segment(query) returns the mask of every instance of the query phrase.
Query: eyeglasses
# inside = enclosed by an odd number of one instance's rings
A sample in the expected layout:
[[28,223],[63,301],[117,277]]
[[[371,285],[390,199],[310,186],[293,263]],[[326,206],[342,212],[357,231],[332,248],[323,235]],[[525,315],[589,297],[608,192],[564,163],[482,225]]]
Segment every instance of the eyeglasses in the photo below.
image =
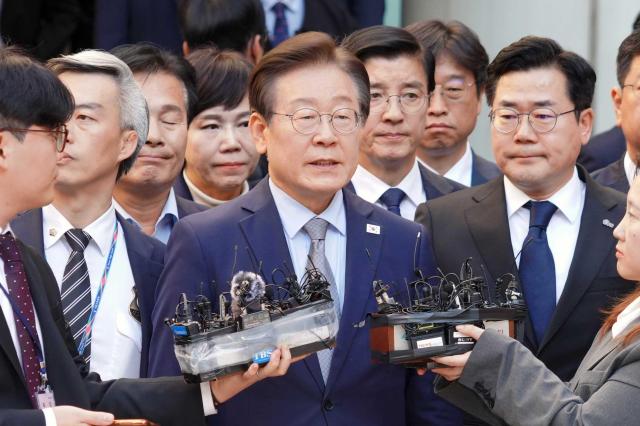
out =
[[520,116],[527,116],[530,125],[537,133],[546,133],[550,132],[555,128],[558,118],[563,115],[570,113],[575,112],[576,108],[560,113],[556,113],[552,110],[548,108],[537,108],[527,113],[521,113],[511,108],[499,108],[489,112],[489,117],[495,129],[500,133],[509,134],[516,130],[520,123]]
[[474,82],[467,83],[454,81],[450,81],[442,85],[436,85],[434,91],[430,94],[431,98],[436,91],[439,86],[440,86],[440,94],[447,100],[453,101],[457,101],[463,99],[466,95],[470,87],[474,85]]
[[0,128],[0,131],[19,132],[40,132],[49,133],[53,135],[55,139],[55,147],[57,152],[63,152],[65,147],[68,136],[68,128],[64,124],[53,129],[34,129],[14,128],[8,127],[4,128]]
[[370,108],[372,111],[379,112],[386,109],[388,106],[391,98],[395,97],[399,100],[401,110],[406,113],[413,113],[418,111],[425,105],[427,97],[421,91],[417,91],[413,92],[407,92],[395,95],[388,95],[378,92],[370,92]]
[[634,94],[639,95],[640,95],[640,84],[625,84],[620,88],[624,89],[626,87],[631,87],[633,90]]
[[290,114],[271,112],[272,114],[289,117],[293,128],[297,132],[301,134],[307,135],[315,133],[318,129],[321,121],[321,116],[328,116],[333,129],[342,134],[348,134],[354,131],[359,124],[359,119],[358,114],[355,110],[348,108],[337,109],[332,113],[320,113],[319,111],[309,108],[301,108]]

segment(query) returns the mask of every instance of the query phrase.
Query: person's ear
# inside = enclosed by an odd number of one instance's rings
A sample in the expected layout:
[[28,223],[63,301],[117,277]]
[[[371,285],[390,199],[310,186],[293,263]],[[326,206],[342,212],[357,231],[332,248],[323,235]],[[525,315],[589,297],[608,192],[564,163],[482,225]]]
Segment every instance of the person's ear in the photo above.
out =
[[259,62],[264,54],[264,50],[262,42],[262,36],[256,33],[248,42],[247,47],[245,51],[245,54],[249,60],[251,62],[255,65]]
[[265,118],[260,114],[256,112],[253,112],[250,117],[249,122],[249,126],[254,143],[259,154],[267,154],[268,148],[269,125]]
[[118,157],[118,162],[122,162],[132,156],[135,151],[137,146],[138,138],[137,132],[134,130],[128,130],[124,131],[121,139],[120,150]]
[[591,137],[593,122],[594,114],[592,108],[587,108],[581,112],[578,120],[578,124],[580,133],[581,144],[586,145]]
[[184,57],[188,56],[191,51],[191,50],[187,42],[188,41],[183,41],[182,45],[182,49],[183,55]]
[[622,92],[622,88],[616,87],[611,89],[611,96],[613,104],[616,120],[616,124],[618,127],[621,126],[621,120],[622,122],[621,114]]

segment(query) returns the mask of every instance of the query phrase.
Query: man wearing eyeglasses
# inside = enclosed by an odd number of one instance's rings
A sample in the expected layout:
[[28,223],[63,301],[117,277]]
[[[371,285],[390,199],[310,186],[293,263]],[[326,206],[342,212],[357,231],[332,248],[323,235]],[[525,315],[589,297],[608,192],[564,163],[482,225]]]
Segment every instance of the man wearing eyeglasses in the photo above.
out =
[[146,376],[147,351],[151,337],[151,314],[156,284],[163,266],[164,244],[146,235],[116,212],[111,195],[117,180],[130,169],[147,136],[148,126],[148,111],[144,96],[126,64],[111,54],[97,51],[84,51],[79,53],[50,60],[48,65],[74,96],[75,110],[66,124],[67,135],[64,129],[57,131],[58,147],[66,141],[66,147],[58,155],[57,167],[58,171],[52,204],[25,212],[12,221],[11,225],[16,235],[39,252],[47,261],[53,272],[59,287],[64,314],[72,332],[76,347],[93,372],[99,373],[103,379]]
[[376,26],[357,31],[343,41],[342,46],[359,58],[365,65],[371,84],[370,114],[360,134],[359,165],[352,179],[353,189],[361,197],[409,220],[413,220],[416,207],[423,202],[457,190],[464,186],[444,178],[420,165],[416,159],[416,150],[424,132],[429,89],[427,81],[427,65],[431,66],[415,38],[404,29],[382,26]]
[[619,277],[616,271],[615,246],[612,231],[624,214],[625,200],[623,194],[597,184],[576,161],[581,146],[589,140],[593,120],[592,99],[596,76],[590,65],[577,54],[563,50],[554,40],[529,36],[503,48],[488,68],[487,99],[491,109],[492,145],[497,164],[505,175],[483,185],[465,190],[420,206],[415,217],[430,231],[438,265],[446,272],[457,271],[464,260],[471,257],[474,272],[484,277],[492,289],[497,279],[509,273],[517,276],[527,304],[528,314],[524,343],[553,371],[564,381],[571,378],[601,325],[601,314],[617,296],[623,296],[633,285]]
[[622,129],[626,142],[626,151],[622,157],[608,166],[596,171],[592,175],[595,180],[601,184],[625,193],[629,191],[630,184],[634,177],[640,161],[640,31],[636,30],[620,44],[617,57],[617,74],[619,86],[612,89],[611,93],[616,115],[616,125]]
[[488,55],[474,32],[463,23],[455,21],[447,23],[436,20],[416,22],[405,28],[417,38],[423,48],[431,53],[435,59],[435,88],[432,92],[427,110],[427,119],[425,131],[417,150],[418,159],[429,169],[468,187],[481,184],[498,176],[500,172],[496,165],[476,154],[471,148],[469,137],[476,125],[487,75]]
[[[185,291],[190,298],[203,293],[217,305],[220,294],[229,290],[229,282],[235,271],[263,272],[266,282],[281,285],[286,276],[301,279],[313,265],[327,278],[340,322],[336,349],[325,349],[292,366],[287,375],[222,406],[215,425],[302,425],[306,426],[353,425],[383,426],[398,425],[451,424],[458,414],[443,401],[433,396],[432,379],[419,377],[412,371],[388,365],[372,365],[367,316],[376,306],[371,283],[377,278],[392,286],[391,292],[402,299],[406,296],[405,279],[415,278],[415,267],[428,275],[434,271],[428,240],[421,226],[402,219],[361,199],[351,192],[342,189],[349,181],[356,167],[359,153],[358,134],[369,113],[369,86],[366,70],[359,60],[339,46],[326,34],[310,32],[289,38],[265,55],[254,71],[249,88],[252,113],[249,126],[259,151],[269,156],[269,176],[248,193],[211,210],[182,219],[175,227],[167,248],[166,265],[160,280],[153,317],[154,328],[150,367],[155,373],[165,375],[177,372],[177,364],[172,351],[172,337],[163,320],[174,313],[179,294]],[[380,409],[372,408],[373,401],[380,401]]]

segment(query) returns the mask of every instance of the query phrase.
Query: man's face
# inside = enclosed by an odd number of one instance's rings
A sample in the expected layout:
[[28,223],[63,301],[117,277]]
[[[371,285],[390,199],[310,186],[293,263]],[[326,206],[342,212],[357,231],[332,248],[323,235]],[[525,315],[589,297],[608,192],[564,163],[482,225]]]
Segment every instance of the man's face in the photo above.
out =
[[88,73],[64,72],[58,76],[74,97],[75,110],[67,125],[69,132],[68,142],[63,153],[58,155],[58,178],[55,184],[61,188],[82,188],[112,177],[114,183],[119,163],[130,156],[135,148],[135,132],[121,130],[119,92],[116,82],[109,75]]
[[187,148],[186,152],[187,172],[197,186],[208,189],[210,193],[218,194],[216,198],[224,199],[227,192],[236,194],[255,167],[259,157],[248,127],[250,112],[248,97],[245,97],[241,103],[231,111],[222,106],[217,106],[204,110],[197,115],[189,126]]
[[[417,145],[421,139],[425,128],[425,119],[426,99],[417,110],[408,111],[406,107],[401,107],[399,97],[395,95],[417,96],[424,97],[427,93],[427,84],[424,69],[419,59],[413,56],[400,56],[392,59],[382,58],[372,58],[365,61],[365,66],[371,83],[372,106],[370,114],[362,131],[360,148],[363,161],[378,164],[383,167],[395,167],[398,163],[411,162],[414,158]],[[380,108],[372,108],[377,99],[382,100]],[[394,95],[385,102],[389,95]]]
[[120,182],[129,186],[138,187],[152,186],[169,188],[181,170],[184,160],[187,135],[186,91],[182,81],[170,74],[161,72],[150,74],[137,72],[134,76],[140,86],[145,97],[149,110],[149,131],[146,143],[142,147],[133,166],[127,174],[122,177]]
[[462,67],[448,54],[442,54],[436,59],[435,78],[436,87],[431,97],[427,112],[426,130],[421,141],[422,148],[431,155],[439,156],[448,154],[451,148],[465,143],[475,127],[478,115],[481,109],[480,96],[478,96],[473,73],[469,70]]
[[[53,189],[58,170],[56,164],[55,134],[37,131],[21,133],[25,136],[21,142],[9,131],[1,132],[2,169],[15,178],[13,188],[25,188],[20,191],[20,200],[15,201],[19,206],[21,211],[39,207],[50,203],[53,198]],[[29,129],[38,130],[51,130],[44,127],[33,125]]]
[[616,116],[616,124],[620,126],[627,142],[636,153],[640,152],[640,90],[636,89],[640,87],[640,56],[635,56],[632,61],[623,85],[632,85],[624,87],[612,89],[612,95]]
[[[505,134],[498,131],[492,125],[492,146],[497,165],[506,176],[519,188],[533,198],[540,199],[549,197],[564,185],[571,178],[581,145],[586,144],[590,136],[593,115],[590,108],[581,112],[578,121],[574,113],[559,115],[554,129],[546,133],[540,133],[532,128],[526,115],[521,115],[518,127],[511,133]],[[554,66],[507,73],[498,79],[492,110],[499,108],[510,108],[521,114],[543,107],[550,109],[559,114],[576,108],[567,94],[567,81],[563,73]]]
[[[268,123],[259,114],[255,113],[251,115],[250,127],[259,152],[268,154],[269,163],[269,174],[274,183],[295,199],[312,210],[318,212],[324,210],[336,192],[347,184],[356,170],[358,153],[358,128],[347,134],[338,133],[333,127],[327,115],[323,115],[316,131],[307,135],[298,133],[293,127],[289,117],[275,114]],[[311,108],[323,114],[331,114],[342,108],[349,108],[359,113],[356,85],[347,74],[334,65],[308,66],[286,73],[278,78],[272,88],[274,103],[271,110],[278,113],[291,114],[302,108]]]

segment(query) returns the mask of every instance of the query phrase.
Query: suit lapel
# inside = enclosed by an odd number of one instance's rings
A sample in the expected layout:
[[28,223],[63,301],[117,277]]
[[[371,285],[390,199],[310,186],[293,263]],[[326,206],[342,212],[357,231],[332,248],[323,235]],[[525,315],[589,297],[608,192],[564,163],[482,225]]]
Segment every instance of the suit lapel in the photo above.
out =
[[44,257],[43,219],[42,208],[30,210],[19,215],[11,222],[11,227],[16,236],[24,243],[35,249],[40,255]]
[[540,345],[541,351],[544,347],[565,322],[596,276],[604,260],[612,250],[615,244],[611,229],[603,225],[603,220],[608,219],[612,222],[617,222],[616,218],[610,217],[609,212],[616,207],[617,202],[609,199],[606,194],[580,167],[581,176],[586,180],[586,190],[585,199],[577,242],[572,262],[564,289],[555,310],[548,329]]
[[[20,366],[19,360],[17,356],[16,350],[8,326],[14,327],[14,324],[8,325],[6,322],[4,315],[0,315],[0,346],[5,353],[11,364],[15,370],[17,375],[22,379],[22,382],[26,390],[26,384],[24,380],[24,375]],[[5,297],[3,294],[0,297]],[[0,312],[2,311],[0,308]]]
[[[294,270],[280,217],[268,185],[268,179],[263,179],[258,185],[243,198],[243,209],[253,214],[243,219],[238,223],[252,257],[251,262],[256,262],[260,265],[263,272],[268,273],[277,268],[282,269],[285,264],[290,271]],[[323,392],[325,387],[317,356],[309,356],[302,361],[313,378],[320,392]],[[265,281],[270,282],[272,277],[265,275]],[[238,247],[238,250],[245,250],[245,247]]]
[[[342,314],[337,341],[337,345],[334,351],[330,374],[327,381],[327,394],[340,375],[352,346],[356,333],[362,332],[362,328],[358,326],[366,317],[368,304],[372,296],[372,283],[375,277],[385,232],[384,226],[370,218],[375,207],[371,204],[363,201],[354,194],[343,190],[347,225],[346,265],[345,274],[345,291]],[[380,234],[367,232],[368,224],[380,226]]]

